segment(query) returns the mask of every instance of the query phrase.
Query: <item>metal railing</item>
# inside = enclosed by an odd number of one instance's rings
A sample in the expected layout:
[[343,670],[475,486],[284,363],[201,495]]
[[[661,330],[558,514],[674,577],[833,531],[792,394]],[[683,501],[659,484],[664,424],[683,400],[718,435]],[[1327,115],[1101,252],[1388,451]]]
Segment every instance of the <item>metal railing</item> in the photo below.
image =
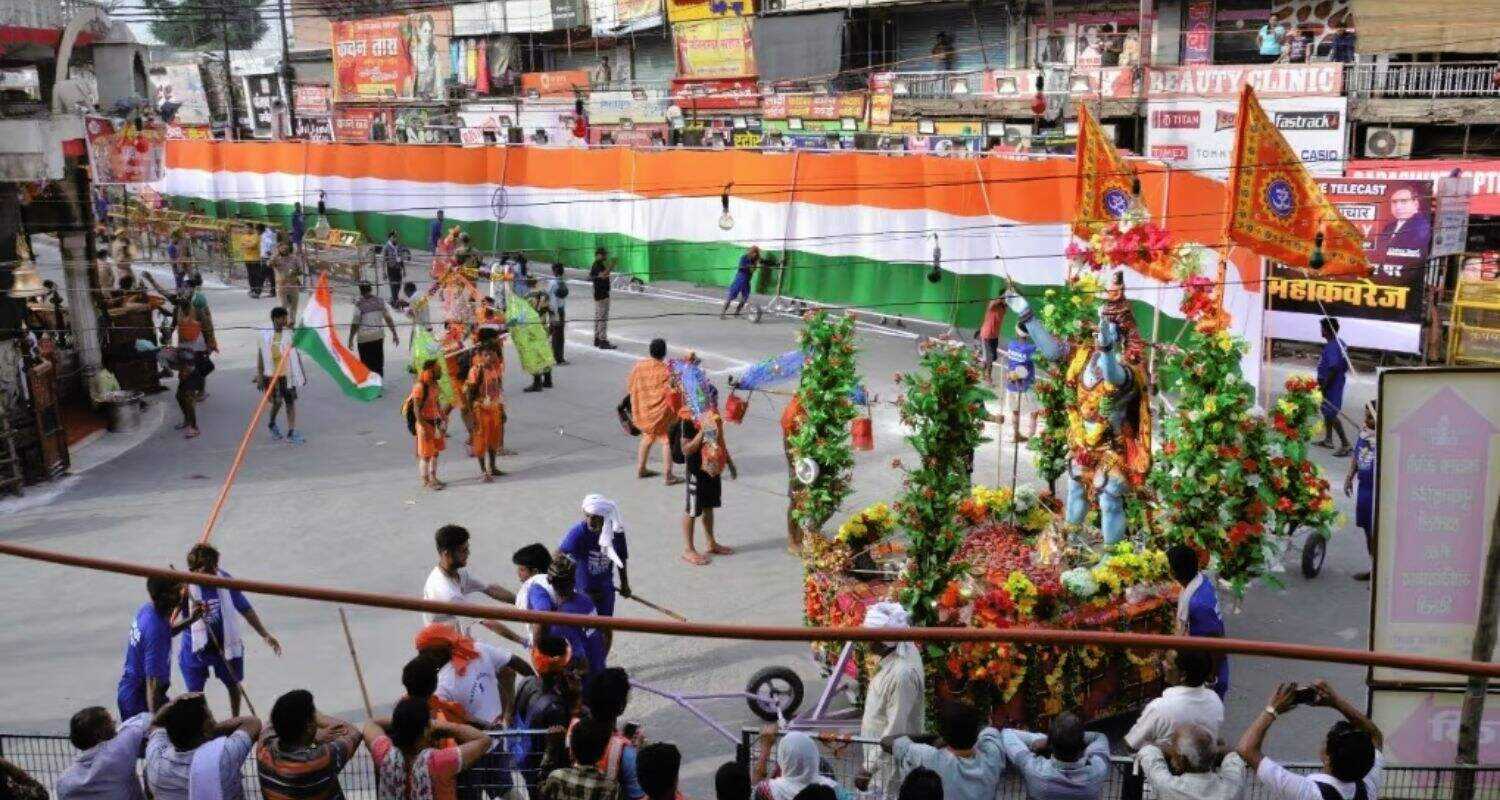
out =
[[[1393,800],[1449,800],[1452,796],[1454,777],[1462,771],[1472,772],[1475,777],[1475,798],[1500,798],[1500,766],[1487,765],[1473,768],[1461,768],[1454,766],[1411,766],[1385,767],[1378,797]],[[823,733],[815,736],[822,758],[822,773],[853,792],[855,777],[862,765],[864,745],[879,746],[877,741],[847,735]],[[1148,784],[1142,787],[1139,779],[1132,780],[1133,757],[1116,755],[1111,758],[1111,768],[1098,800],[1149,800],[1155,796]],[[1028,800],[1025,787],[1019,775],[1008,768],[1001,777],[996,800]],[[752,770],[759,756],[759,730],[747,728],[743,730],[739,756],[746,767]],[[1249,771],[1240,800],[1269,800],[1275,795]],[[1321,765],[1312,762],[1282,765],[1294,772],[1305,774],[1321,771]],[[891,787],[886,795],[895,797],[895,787]],[[774,752],[769,762],[774,765]]]
[[[57,781],[79,754],[66,736],[56,735],[0,733],[0,757],[18,766],[53,793]],[[534,787],[539,776],[536,768],[520,769],[513,758],[514,746],[519,736],[535,736],[537,731],[490,731],[495,747],[475,765],[459,775],[459,786],[483,789],[492,797],[498,797],[523,784]],[[346,800],[374,800],[377,795],[377,779],[373,761],[367,749],[362,744],[340,773],[339,780]],[[262,799],[255,750],[242,765],[242,784],[246,800]],[[138,775],[142,772],[144,762],[138,762]],[[475,792],[459,794],[474,797],[481,796]]]
[[1487,62],[1352,64],[1346,68],[1346,92],[1351,97],[1363,97],[1396,99],[1500,97],[1500,86],[1495,82],[1500,63],[1492,61]]
[[895,96],[910,99],[948,99],[961,98],[980,94],[984,84],[984,70],[969,70],[964,71],[912,72],[896,73],[893,79],[894,91]]

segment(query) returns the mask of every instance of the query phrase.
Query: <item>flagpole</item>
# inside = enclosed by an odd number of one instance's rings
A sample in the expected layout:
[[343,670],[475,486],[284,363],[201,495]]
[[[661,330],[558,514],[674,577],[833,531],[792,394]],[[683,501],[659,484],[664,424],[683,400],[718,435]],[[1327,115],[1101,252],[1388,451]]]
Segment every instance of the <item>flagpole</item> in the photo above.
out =
[[243,463],[252,436],[276,386],[284,371],[291,349],[289,344],[281,359],[276,363],[237,447],[236,453],[213,505],[199,539],[199,544],[208,542],[219,519],[233,484]]

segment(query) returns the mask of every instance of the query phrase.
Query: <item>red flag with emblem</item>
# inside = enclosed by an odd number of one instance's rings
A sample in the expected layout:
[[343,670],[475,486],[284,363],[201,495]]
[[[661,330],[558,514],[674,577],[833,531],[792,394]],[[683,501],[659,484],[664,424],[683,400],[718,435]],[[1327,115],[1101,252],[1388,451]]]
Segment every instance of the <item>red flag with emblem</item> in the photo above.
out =
[[[1259,104],[1249,84],[1242,90],[1237,121],[1237,130],[1229,194],[1231,206],[1227,237],[1231,242],[1245,246],[1256,253],[1295,267],[1310,268],[1325,276],[1361,276],[1369,273],[1362,235],[1323,194],[1297,155]],[[1315,264],[1316,236],[1322,232],[1321,265]]]

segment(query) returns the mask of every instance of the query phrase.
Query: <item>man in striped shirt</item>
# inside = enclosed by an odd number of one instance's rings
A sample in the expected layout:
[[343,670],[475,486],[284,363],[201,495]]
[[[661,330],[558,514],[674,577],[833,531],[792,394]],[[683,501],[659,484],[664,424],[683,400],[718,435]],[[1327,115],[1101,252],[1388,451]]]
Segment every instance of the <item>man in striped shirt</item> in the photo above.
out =
[[361,740],[360,731],[348,722],[323,715],[316,710],[311,693],[298,688],[279,697],[271,710],[271,730],[262,737],[256,753],[261,791],[265,800],[343,800],[344,796],[338,778],[339,773],[353,756]]

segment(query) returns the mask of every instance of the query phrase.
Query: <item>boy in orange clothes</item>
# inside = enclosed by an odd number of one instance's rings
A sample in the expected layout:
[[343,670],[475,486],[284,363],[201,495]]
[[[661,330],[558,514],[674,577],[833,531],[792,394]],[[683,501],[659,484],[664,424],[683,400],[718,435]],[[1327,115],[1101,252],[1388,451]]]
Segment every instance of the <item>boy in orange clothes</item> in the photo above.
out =
[[501,358],[498,331],[492,328],[482,328],[479,333],[479,341],[464,385],[474,425],[471,435],[470,451],[479,462],[484,482],[491,482],[494,476],[505,474],[498,468],[497,458],[503,448],[504,434],[503,362]]
[[629,374],[627,385],[633,423],[640,432],[641,439],[638,452],[637,471],[638,478],[649,478],[658,474],[646,467],[652,445],[658,442],[662,443],[666,485],[674,485],[682,481],[672,473],[672,461],[667,442],[667,434],[676,414],[671,404],[675,391],[671,369],[665,362],[667,348],[665,340],[658,338],[650,341],[648,358],[640,359]]
[[441,405],[439,385],[439,368],[437,360],[429,360],[423,364],[407,402],[406,414],[413,420],[420,477],[424,487],[440,491],[446,485],[437,479],[437,459],[440,452],[445,449],[447,410]]

